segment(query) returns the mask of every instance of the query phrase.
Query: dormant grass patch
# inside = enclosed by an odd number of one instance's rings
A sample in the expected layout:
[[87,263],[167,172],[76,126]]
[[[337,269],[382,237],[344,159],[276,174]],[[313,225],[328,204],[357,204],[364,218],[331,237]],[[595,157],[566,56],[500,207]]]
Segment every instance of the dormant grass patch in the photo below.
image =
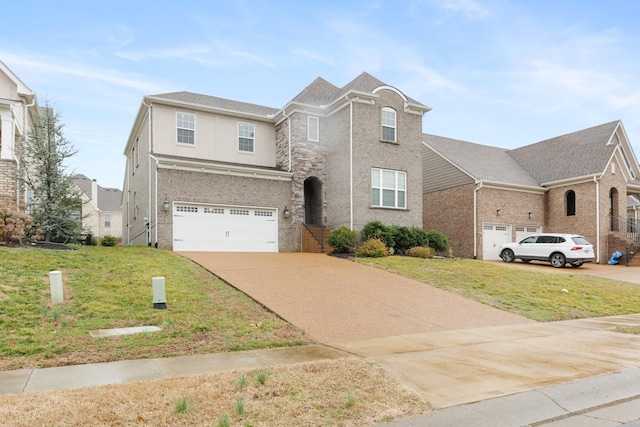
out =
[[[348,358],[242,372],[230,372],[80,389],[12,395],[0,395],[0,418],[4,425],[29,427],[39,425],[74,426],[219,426],[366,426],[430,412],[431,407],[421,396],[403,386],[378,366],[361,359]],[[244,377],[241,387],[237,380]]]

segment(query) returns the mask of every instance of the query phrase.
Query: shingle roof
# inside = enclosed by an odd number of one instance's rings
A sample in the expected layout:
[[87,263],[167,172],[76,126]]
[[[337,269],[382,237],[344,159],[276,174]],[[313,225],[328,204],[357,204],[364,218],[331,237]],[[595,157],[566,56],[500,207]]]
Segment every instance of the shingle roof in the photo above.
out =
[[477,180],[506,183],[510,184],[539,186],[545,183],[599,174],[604,171],[616,148],[616,144],[608,144],[621,121],[616,121],[553,138],[512,150],[509,150],[425,134],[423,135],[425,143]]
[[[98,209],[102,211],[119,211],[121,207],[122,191],[116,188],[109,188],[98,186],[97,187],[98,193],[97,197],[98,201]],[[75,183],[84,194],[90,199],[92,199],[92,180],[83,174],[76,174],[73,178]]]
[[550,182],[572,178],[603,173],[616,147],[616,144],[607,144],[621,121],[614,121],[608,123],[550,139],[509,151],[510,156],[514,159],[540,183]]
[[150,96],[153,98],[158,98],[198,105],[237,112],[270,117],[277,113],[280,109],[242,102],[216,97],[200,94],[185,91],[177,92],[154,95]]
[[[377,88],[381,86],[389,86],[366,72],[364,72],[341,88],[337,87],[320,77],[318,77],[291,101],[309,105],[322,106],[328,105],[345,95],[350,91],[356,91],[360,92],[371,93]],[[405,95],[410,102],[419,105],[424,105],[419,102]]]
[[448,138],[423,133],[423,141],[429,146],[476,180],[535,187],[539,185],[534,178],[527,172],[509,155],[507,150],[499,148]]
[[321,106],[327,105],[339,97],[340,89],[327,81],[320,77],[318,77],[295,97],[292,101],[293,102],[310,105]]

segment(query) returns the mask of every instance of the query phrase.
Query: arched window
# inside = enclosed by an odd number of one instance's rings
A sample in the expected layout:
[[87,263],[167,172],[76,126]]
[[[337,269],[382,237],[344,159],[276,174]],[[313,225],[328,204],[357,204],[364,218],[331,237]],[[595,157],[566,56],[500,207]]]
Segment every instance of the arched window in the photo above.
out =
[[568,216],[572,216],[576,215],[576,199],[575,192],[572,190],[568,190],[565,196],[566,200],[566,215]]
[[382,121],[382,140],[390,142],[396,142],[396,112],[393,108],[387,107],[383,107],[382,110],[381,123]]

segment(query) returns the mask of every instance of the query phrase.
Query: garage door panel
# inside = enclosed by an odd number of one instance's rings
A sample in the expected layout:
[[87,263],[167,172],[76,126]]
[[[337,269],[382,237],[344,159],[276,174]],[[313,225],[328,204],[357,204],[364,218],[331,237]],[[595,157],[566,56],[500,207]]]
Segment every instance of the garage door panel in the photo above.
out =
[[174,222],[173,227],[175,251],[214,251],[237,252],[277,252],[277,231],[276,210],[226,206],[202,206],[176,203],[174,210]]
[[504,243],[511,243],[511,226],[503,224],[483,224],[483,260],[500,260],[500,246]]

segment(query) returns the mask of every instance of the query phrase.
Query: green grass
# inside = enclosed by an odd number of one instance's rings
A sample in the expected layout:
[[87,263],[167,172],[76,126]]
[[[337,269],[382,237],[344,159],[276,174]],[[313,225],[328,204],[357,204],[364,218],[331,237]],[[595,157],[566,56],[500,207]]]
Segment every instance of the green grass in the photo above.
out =
[[[172,252],[145,247],[81,247],[74,251],[64,251],[0,247],[0,370],[28,367],[41,367],[151,357],[158,357],[297,345],[309,342],[301,331],[288,324],[194,263]],[[106,338],[91,338],[89,330],[152,325],[162,328],[161,332]],[[53,270],[62,270],[64,289],[64,303],[51,304],[48,273]],[[153,309],[152,277],[165,276],[167,310]],[[261,324],[260,328],[251,325]]]
[[384,258],[357,258],[356,262],[384,269],[464,296],[483,303],[538,321],[553,321],[634,313],[640,312],[640,286],[633,284],[593,277],[582,274],[556,274],[542,271],[519,270],[497,264],[465,259],[423,259],[393,256]]

